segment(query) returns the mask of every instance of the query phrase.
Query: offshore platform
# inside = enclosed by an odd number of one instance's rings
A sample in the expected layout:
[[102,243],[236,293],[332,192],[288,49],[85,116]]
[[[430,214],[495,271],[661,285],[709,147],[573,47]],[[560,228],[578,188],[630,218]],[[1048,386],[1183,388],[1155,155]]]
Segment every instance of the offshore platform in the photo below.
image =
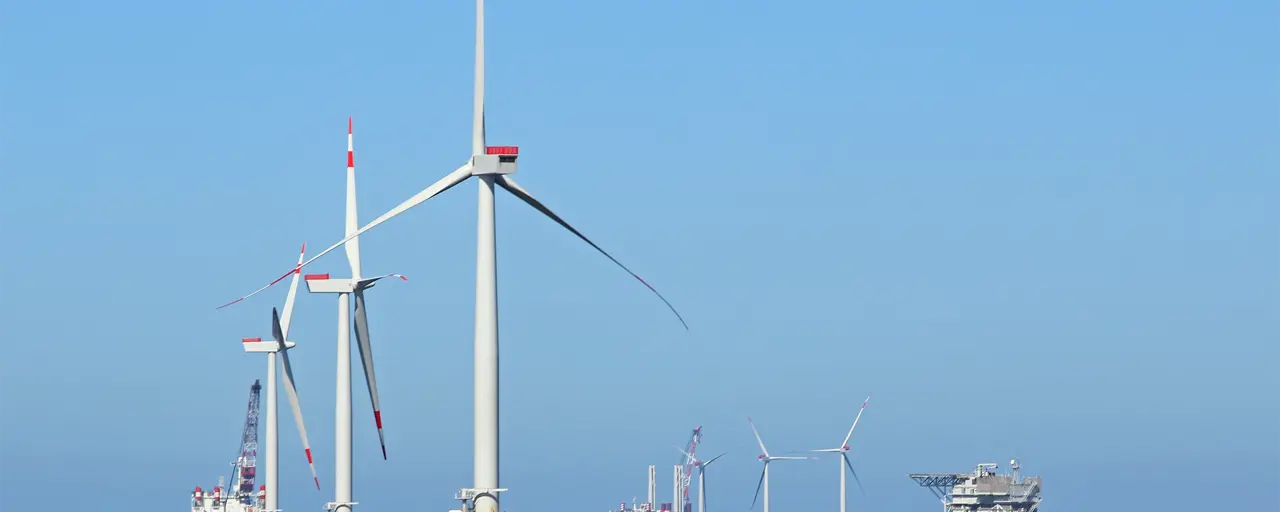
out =
[[907,475],[921,486],[930,490],[942,503],[944,512],[1036,512],[1041,504],[1042,478],[1037,476],[1021,478],[1019,462],[1015,459],[1010,462],[1011,474],[997,474],[998,465],[994,463],[979,464],[971,473],[951,474],[924,473]]
[[256,459],[258,440],[258,427],[261,385],[256,379],[251,387],[247,412],[238,455],[232,466],[232,487],[225,487],[223,478],[219,477],[218,485],[211,490],[205,490],[197,486],[191,495],[191,512],[264,512],[265,496],[265,486],[260,486],[257,493],[253,492],[256,474]]
[[[693,429],[690,437],[683,449],[679,449],[681,455],[678,462],[673,467],[673,479],[672,502],[658,503],[657,492],[656,466],[652,465],[648,466],[648,500],[639,504],[633,501],[629,508],[625,502],[620,503],[618,509],[608,512],[693,512],[693,501],[690,496],[691,480],[696,470],[700,473],[702,465],[708,462],[697,458],[696,451],[702,439],[702,426]],[[700,487],[699,501],[704,498]]]

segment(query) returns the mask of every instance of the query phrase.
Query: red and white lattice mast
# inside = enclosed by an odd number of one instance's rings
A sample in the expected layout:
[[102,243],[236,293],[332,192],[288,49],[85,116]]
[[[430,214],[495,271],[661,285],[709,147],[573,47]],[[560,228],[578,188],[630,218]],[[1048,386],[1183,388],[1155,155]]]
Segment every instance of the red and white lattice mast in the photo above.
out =
[[681,512],[691,512],[691,501],[689,495],[689,490],[692,476],[698,464],[696,457],[696,449],[702,438],[701,425],[693,429],[690,439],[682,451],[682,457],[679,463],[679,473],[676,477],[676,495],[673,500],[676,506],[675,510]]

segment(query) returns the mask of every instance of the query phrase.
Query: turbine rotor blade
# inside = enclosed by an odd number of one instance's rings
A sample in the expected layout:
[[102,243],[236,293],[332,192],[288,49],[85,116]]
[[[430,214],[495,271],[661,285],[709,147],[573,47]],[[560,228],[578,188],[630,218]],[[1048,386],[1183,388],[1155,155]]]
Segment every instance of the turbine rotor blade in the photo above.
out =
[[858,476],[846,454],[842,453],[842,457],[845,463],[845,464],[852,474],[862,494],[865,495],[865,490],[862,485]]
[[667,299],[650,284],[572,226],[544,205],[516,183],[509,175],[498,175],[495,181],[504,188],[535,209],[539,211],[571,232],[594,248],[643,284],[662,300],[677,317],[683,326],[688,330],[688,326],[682,316]]
[[321,490],[320,487],[305,426],[300,408],[296,387],[294,381],[289,358],[285,348],[284,338],[277,310],[273,308],[273,318],[272,333],[280,347],[279,354],[281,358],[283,370],[283,382],[305,453],[317,490]]
[[707,461],[702,464],[702,467],[709,465],[727,453],[727,452],[718,455]]
[[871,395],[869,394],[862,404],[848,433],[842,444],[842,448],[848,445],[849,440],[862,414],[870,399]]
[[367,231],[443,192],[464,181],[471,176],[471,164],[467,163],[452,172],[373,221],[336,243],[298,265],[292,270],[251,294],[223,305],[218,309],[241,301],[267,288],[288,277],[290,273],[299,272],[302,268],[343,245]]
[[287,340],[295,298],[299,281],[301,264],[304,260],[306,244],[303,243],[298,259],[298,262],[294,269],[292,278],[284,306],[284,310],[280,320],[282,337]]
[[374,363],[371,348],[363,288],[354,291],[355,313],[354,329],[358,344],[361,362],[364,369],[365,376],[384,460],[386,460],[386,449],[374,368]]
[[749,424],[766,458],[770,457],[769,456],[767,450],[757,430],[754,426],[752,419],[748,417]]
[[[762,471],[755,494],[751,507],[748,509],[754,509],[754,506],[758,500],[759,494],[763,484],[765,475],[765,471],[763,468]],[[767,466],[768,461],[766,461],[765,464]]]

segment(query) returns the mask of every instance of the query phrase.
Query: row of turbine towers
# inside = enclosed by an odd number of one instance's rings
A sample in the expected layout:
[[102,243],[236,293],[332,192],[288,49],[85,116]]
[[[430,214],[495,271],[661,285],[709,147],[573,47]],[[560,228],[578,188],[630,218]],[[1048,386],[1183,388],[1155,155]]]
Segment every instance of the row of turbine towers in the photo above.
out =
[[[278,511],[278,419],[276,403],[276,375],[277,359],[283,370],[283,382],[317,489],[319,485],[287,352],[297,346],[288,336],[298,281],[304,267],[337,248],[344,247],[352,277],[338,280],[326,274],[308,274],[303,278],[310,292],[338,294],[337,381],[335,415],[334,500],[327,505],[327,510],[350,512],[356,504],[352,495],[352,448],[350,332],[354,328],[384,459],[386,454],[364,293],[385,276],[408,280],[397,273],[370,278],[362,277],[358,236],[474,176],[478,182],[478,209],[475,328],[474,405],[474,487],[459,490],[468,510],[498,512],[498,494],[506,490],[499,487],[498,416],[498,333],[494,206],[495,184],[554,221],[603,254],[658,296],[688,331],[684,318],[655,288],[552,211],[513,180],[518,154],[518,146],[487,146],[485,139],[484,83],[484,0],[476,0],[475,79],[471,156],[461,166],[361,228],[357,216],[352,124],[349,118],[344,239],[305,260],[305,245],[295,267],[258,290],[224,305],[218,309],[246,300],[288,277],[292,277],[282,314],[272,309],[272,341],[263,342],[261,338],[244,338],[245,351],[268,354],[265,452],[266,510]],[[354,327],[351,320],[354,301]]]

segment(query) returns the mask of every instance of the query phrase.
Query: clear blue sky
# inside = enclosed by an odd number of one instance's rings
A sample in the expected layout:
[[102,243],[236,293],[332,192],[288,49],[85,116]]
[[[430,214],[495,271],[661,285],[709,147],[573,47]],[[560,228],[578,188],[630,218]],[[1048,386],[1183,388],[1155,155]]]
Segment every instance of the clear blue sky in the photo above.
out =
[[[690,1],[598,2],[493,0],[489,5],[489,142],[522,146],[521,183],[665,292],[693,326],[687,334],[659,301],[592,250],[507,194],[498,201],[502,361],[502,475],[509,511],[602,510],[644,494],[645,466],[659,464],[660,496],[668,497],[673,448],[702,423],[707,452],[731,451],[709,479],[713,509],[746,510],[759,470],[746,416],[753,415],[772,452],[836,445],[866,392],[876,393],[852,444],[868,496],[850,498],[854,510],[935,510],[936,502],[905,473],[958,471],[1020,455],[1028,472],[1046,476],[1046,510],[1200,510],[1225,496],[1241,511],[1273,507],[1280,478],[1280,9],[1275,2],[837,2]],[[354,115],[362,220],[371,219],[454,168],[469,152],[473,7],[471,2],[38,2],[8,1],[0,11],[0,147],[3,154],[4,351],[0,363],[0,494],[13,511],[110,497],[107,510],[181,510],[191,487],[210,487],[235,454],[248,384],[262,374],[261,358],[241,353],[240,337],[269,334],[269,309],[283,301],[284,286],[222,312],[213,307],[255,288],[292,264],[299,242],[324,247],[341,236],[346,119]],[[356,496],[363,510],[447,510],[453,490],[470,484],[475,185],[471,182],[362,237],[366,273],[403,272],[412,280],[378,286],[369,301],[391,460],[381,461],[364,389],[355,388]],[[302,295],[296,311],[294,363],[325,492],[313,490],[282,398],[282,504],[288,511],[317,510],[332,496],[334,298]],[[777,507],[835,510],[835,460],[778,466],[772,492]],[[340,251],[315,264],[314,271],[347,272]]]

